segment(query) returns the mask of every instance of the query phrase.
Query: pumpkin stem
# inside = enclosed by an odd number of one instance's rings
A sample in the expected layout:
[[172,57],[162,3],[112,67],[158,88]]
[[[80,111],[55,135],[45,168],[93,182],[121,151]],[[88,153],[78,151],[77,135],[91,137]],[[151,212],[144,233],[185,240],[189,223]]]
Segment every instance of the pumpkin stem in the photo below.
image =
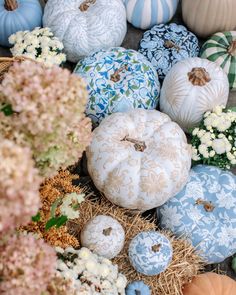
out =
[[172,41],[170,40],[166,40],[164,44],[165,47],[168,48],[174,48],[178,51],[176,52],[179,52],[181,48],[176,44]]
[[5,9],[9,11],[13,11],[18,8],[18,5],[17,0],[4,0],[4,5]]
[[128,65],[125,65],[123,66],[119,69],[118,69],[114,72],[115,73],[111,75],[110,80],[114,82],[116,82],[120,81],[120,73],[125,70],[127,71],[128,69]]
[[146,145],[144,141],[137,140],[130,138],[126,136],[122,141],[127,141],[133,143],[134,143],[134,147],[136,151],[138,151],[142,152],[146,149]]
[[112,231],[112,227],[110,227],[103,230],[103,235],[108,236],[110,235]]
[[141,295],[142,294],[140,290],[135,289],[135,295]]
[[215,208],[215,206],[210,202],[205,201],[199,198],[199,199],[196,200],[196,205],[203,205],[206,212],[213,212],[213,211]]
[[228,53],[233,56],[236,56],[236,40],[234,40],[230,45],[228,49]]
[[191,72],[188,73],[188,77],[190,82],[195,86],[203,86],[207,84],[207,83],[211,81],[210,75],[209,74],[206,70],[205,68],[199,67],[194,67]]
[[80,6],[79,5],[79,9],[82,11],[80,12],[83,12],[87,11],[89,7],[93,4],[95,4],[96,0],[84,0],[86,1],[82,2]]
[[156,244],[152,246],[152,251],[156,253],[160,251],[161,245],[162,244]]

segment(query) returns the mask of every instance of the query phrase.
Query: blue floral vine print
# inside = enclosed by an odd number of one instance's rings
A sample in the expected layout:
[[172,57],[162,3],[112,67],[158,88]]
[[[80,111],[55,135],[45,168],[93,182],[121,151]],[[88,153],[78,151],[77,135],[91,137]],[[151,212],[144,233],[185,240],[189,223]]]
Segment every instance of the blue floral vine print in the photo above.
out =
[[129,111],[135,108],[154,109],[156,108],[160,91],[160,86],[157,73],[147,59],[141,54],[133,50],[129,50],[119,47],[118,47],[107,50],[101,50],[85,58],[78,63],[74,71],[77,74],[83,77],[86,81],[89,94],[89,98],[86,109],[86,113],[92,120],[96,124],[100,123],[100,121],[108,115],[115,112],[124,112]]
[[175,235],[180,236],[184,235],[197,249],[204,259],[209,263],[219,263],[236,252],[236,176],[230,172],[222,170],[214,166],[198,165],[192,168],[187,184],[179,194],[169,200],[162,206],[157,209],[157,213],[160,220],[160,224],[163,228],[171,230]]
[[198,56],[200,50],[198,40],[196,36],[192,33],[187,30],[184,26],[173,23],[166,25],[164,24],[156,25],[151,29],[145,32],[141,41],[140,42],[139,52],[143,54],[152,64],[156,69],[160,79],[164,79],[167,73],[170,71],[171,67],[179,61],[190,57],[194,57]]

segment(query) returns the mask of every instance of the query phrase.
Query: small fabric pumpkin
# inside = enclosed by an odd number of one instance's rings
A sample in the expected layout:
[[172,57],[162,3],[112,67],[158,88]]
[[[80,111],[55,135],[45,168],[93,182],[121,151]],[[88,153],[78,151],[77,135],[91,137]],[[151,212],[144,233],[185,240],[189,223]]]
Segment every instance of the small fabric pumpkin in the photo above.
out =
[[152,64],[155,67],[160,78],[163,79],[169,71],[174,64],[183,59],[190,57],[194,57],[198,56],[199,52],[199,46],[197,37],[192,33],[187,30],[184,26],[172,23],[167,25],[162,24],[154,26],[151,30],[145,32],[141,41],[140,44],[139,52],[143,54]]
[[160,89],[158,77],[155,70],[145,57],[136,51],[119,47],[106,50],[99,51],[79,62],[76,67],[74,72],[87,80],[89,95],[89,99],[86,110],[87,115],[92,119],[94,123],[98,123],[106,116],[116,112],[123,112],[131,110],[135,108],[155,109],[157,105]]
[[207,60],[196,57],[186,59],[179,62],[175,65],[171,69],[164,80],[162,90],[161,88],[160,107],[161,111],[170,116],[172,120],[178,123],[185,131],[190,131],[188,130],[201,122],[204,112],[212,110],[215,106],[220,105],[225,106],[227,102],[229,93],[229,85],[227,76],[221,68],[217,64]]
[[199,275],[194,278],[193,278],[192,282],[186,285],[183,290],[183,295],[232,295],[236,294],[236,283],[234,280],[227,276],[214,273],[205,273]]
[[169,240],[163,235],[157,232],[153,231],[146,232],[142,232],[135,236],[130,243],[128,252],[130,261],[135,270],[143,274],[148,276],[157,275],[164,271],[168,266],[172,260],[172,256],[173,252],[171,244]]
[[126,295],[151,295],[151,292],[149,287],[142,281],[134,281],[127,286],[125,291]]
[[179,0],[152,0],[148,1],[140,0],[122,0],[125,4],[127,13],[127,18],[130,23],[137,28],[146,29],[150,28],[155,25],[162,23],[166,23],[171,20],[176,11],[178,4]]
[[212,166],[198,165],[192,168],[188,182],[182,191],[163,205],[163,206],[157,209],[157,213],[160,220],[160,224],[163,228],[171,230],[176,236],[186,236],[191,243],[198,249],[205,260],[209,263],[219,263],[236,252],[236,212],[235,208],[236,204],[236,176],[231,173]]
[[42,21],[42,8],[38,0],[27,0],[29,1],[21,0],[0,0],[0,45],[10,47],[10,44],[8,40],[9,36],[19,31],[32,30],[36,27],[41,27]]
[[44,10],[43,23],[45,27],[50,27],[55,36],[59,38],[63,42],[67,56],[69,61],[76,62],[80,59],[100,49],[106,49],[115,46],[120,46],[125,36],[127,30],[126,15],[125,7],[121,0],[75,0],[71,1],[65,0],[51,0],[47,2]]
[[169,117],[155,110],[147,110],[137,109],[130,112],[113,114],[104,119],[100,125],[94,130],[92,142],[87,150],[88,168],[89,173],[95,185],[110,201],[119,206],[131,209],[135,209],[143,211],[160,206],[182,189],[188,178],[191,162],[191,153],[190,148],[187,143],[186,136],[178,125],[170,121]]
[[98,254],[106,258],[111,259],[118,255],[122,249],[124,245],[125,237],[125,233],[123,228],[119,222],[115,219],[109,216],[103,215],[98,215],[90,220],[85,226],[82,231],[80,237],[82,246],[88,248]]
[[217,63],[218,65],[222,67],[225,72],[228,76],[229,84],[231,89],[236,89],[236,31],[227,31],[229,32],[217,33],[214,35],[207,41],[206,41],[201,50],[201,57]]

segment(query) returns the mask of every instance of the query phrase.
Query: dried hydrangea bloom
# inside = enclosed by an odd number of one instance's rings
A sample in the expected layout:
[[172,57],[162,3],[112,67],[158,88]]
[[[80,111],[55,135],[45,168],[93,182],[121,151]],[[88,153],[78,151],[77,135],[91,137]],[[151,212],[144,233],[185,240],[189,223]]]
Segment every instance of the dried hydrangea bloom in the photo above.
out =
[[0,247],[1,256],[0,257],[0,275],[1,279],[0,290],[0,294],[5,295],[24,295],[28,294],[33,295],[41,295],[46,290],[47,286],[55,274],[56,260],[56,255],[54,250],[42,240],[37,240],[31,235],[25,235],[19,236],[15,235],[10,237],[6,243]]
[[11,107],[13,114],[7,116],[3,111],[0,115],[0,128],[3,135],[21,144],[30,146],[33,152],[37,167],[39,167],[42,175],[47,176],[52,176],[60,168],[64,169],[78,161],[89,142],[91,137],[91,124],[90,119],[85,117],[84,112],[87,100],[87,93],[85,85],[81,78],[70,73],[67,69],[63,69],[56,66],[49,68],[44,67],[43,65],[32,61],[25,61],[13,65],[5,76],[0,87],[1,96],[0,97],[0,102]]
[[40,203],[39,190],[41,179],[38,174],[38,170],[34,166],[34,162],[30,151],[27,147],[23,148],[17,145],[13,142],[5,139],[1,139],[0,150],[0,227],[0,233],[14,229],[19,226],[27,224],[31,220],[31,216],[36,214],[39,208]]

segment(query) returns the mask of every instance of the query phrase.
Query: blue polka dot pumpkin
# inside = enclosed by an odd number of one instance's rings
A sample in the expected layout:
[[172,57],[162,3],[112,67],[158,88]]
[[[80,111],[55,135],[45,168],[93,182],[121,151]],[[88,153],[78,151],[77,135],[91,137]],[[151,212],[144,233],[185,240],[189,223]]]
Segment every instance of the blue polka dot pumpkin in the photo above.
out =
[[185,235],[190,242],[198,249],[205,260],[209,263],[219,263],[236,252],[236,176],[231,173],[212,166],[202,165],[198,165],[192,168],[188,182],[181,192],[169,200],[162,206],[157,209],[157,213],[160,219],[160,223],[163,228],[171,230],[177,236]]
[[151,292],[149,287],[142,281],[135,281],[131,283],[126,287],[125,294],[128,295],[151,295]]
[[135,236],[130,243],[128,252],[130,261],[135,270],[145,275],[150,276],[157,275],[166,270],[166,269],[171,262],[173,253],[172,247],[170,241],[162,234],[158,232],[154,231],[148,231],[146,232],[142,232]]
[[151,30],[145,32],[141,41],[140,44],[139,52],[148,58],[148,59],[156,69],[161,80],[164,78],[174,64],[181,60],[191,57],[196,57],[199,53],[199,45],[197,37],[192,33],[187,30],[184,26],[172,23],[167,25],[162,24],[154,26]]
[[118,47],[107,50],[101,50],[82,60],[78,63],[75,69],[75,73],[80,75],[87,81],[89,94],[89,100],[86,109],[86,113],[92,120],[95,124],[100,122],[106,116],[116,112],[124,112],[129,111],[135,108],[152,109],[156,108],[160,91],[160,84],[155,70],[145,57],[136,51],[132,50],[127,50],[121,47]]

